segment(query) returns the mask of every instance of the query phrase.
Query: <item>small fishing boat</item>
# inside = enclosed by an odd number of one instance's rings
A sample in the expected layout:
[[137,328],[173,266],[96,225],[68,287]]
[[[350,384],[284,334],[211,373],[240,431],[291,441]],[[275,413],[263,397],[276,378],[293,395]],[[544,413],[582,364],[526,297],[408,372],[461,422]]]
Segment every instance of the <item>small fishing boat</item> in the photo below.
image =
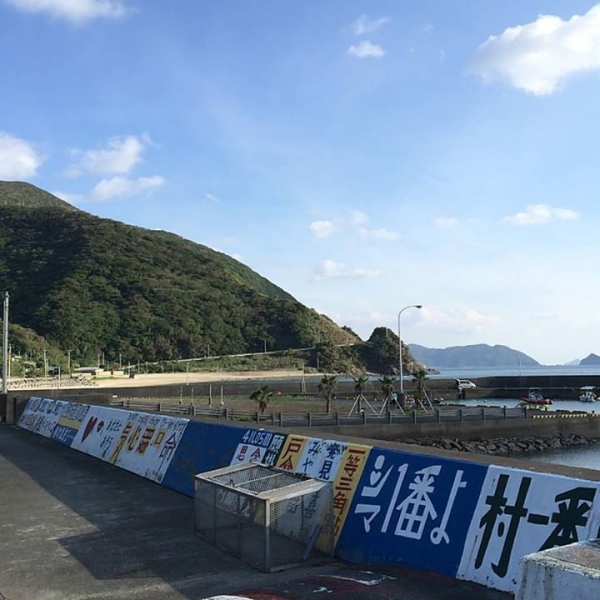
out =
[[593,402],[599,399],[598,398],[595,392],[595,386],[582,386],[580,389],[579,400],[583,402]]
[[546,407],[552,404],[552,400],[544,397],[542,393],[540,388],[529,388],[527,397],[521,397],[521,406]]

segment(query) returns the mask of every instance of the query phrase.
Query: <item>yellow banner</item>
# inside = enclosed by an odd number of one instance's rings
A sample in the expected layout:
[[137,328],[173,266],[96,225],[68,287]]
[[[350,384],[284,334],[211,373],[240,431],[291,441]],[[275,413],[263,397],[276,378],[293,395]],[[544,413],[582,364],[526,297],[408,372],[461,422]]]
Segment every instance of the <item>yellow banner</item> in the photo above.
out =
[[[371,446],[357,445],[349,445],[346,449],[345,453],[336,475],[333,492],[333,524],[334,548],[340,535],[352,502],[353,496],[360,480],[371,449]],[[324,549],[328,546],[328,541],[331,534],[331,523],[325,523],[317,544],[317,548]]]
[[296,472],[298,467],[299,462],[309,438],[303,436],[293,435],[289,435],[279,456],[276,466],[279,468],[287,470],[292,472]]

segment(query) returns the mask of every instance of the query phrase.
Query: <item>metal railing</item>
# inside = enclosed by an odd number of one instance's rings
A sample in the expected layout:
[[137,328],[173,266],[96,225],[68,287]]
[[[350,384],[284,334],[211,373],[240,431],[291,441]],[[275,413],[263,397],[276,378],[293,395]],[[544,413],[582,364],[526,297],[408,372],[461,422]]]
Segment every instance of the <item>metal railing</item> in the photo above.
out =
[[[523,407],[508,408],[504,407],[446,407],[425,411],[414,410],[403,414],[398,411],[390,411],[383,414],[363,413],[349,416],[340,413],[288,412],[266,412],[237,410],[226,407],[212,407],[174,402],[172,398],[155,400],[123,399],[111,401],[111,406],[138,411],[157,412],[182,416],[212,418],[230,421],[249,422],[278,426],[300,427],[349,425],[408,424],[519,419],[536,417],[543,414],[545,418],[561,418],[566,415],[559,413],[552,415],[540,410]],[[575,415],[585,417],[587,412]],[[574,416],[572,412],[569,417]]]
[[96,382],[87,377],[77,376],[72,377],[64,376],[56,377],[37,377],[14,379],[10,379],[8,382],[9,391],[26,389],[55,388],[59,389],[68,388],[79,388],[83,387],[96,386]]

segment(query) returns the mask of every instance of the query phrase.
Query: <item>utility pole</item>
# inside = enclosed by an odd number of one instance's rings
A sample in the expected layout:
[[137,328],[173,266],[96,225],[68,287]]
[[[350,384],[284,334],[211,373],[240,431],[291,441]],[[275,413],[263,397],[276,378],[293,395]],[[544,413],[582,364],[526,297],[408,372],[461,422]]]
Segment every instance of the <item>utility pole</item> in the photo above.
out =
[[2,394],[6,395],[8,391],[8,372],[9,368],[8,359],[8,335],[9,313],[9,293],[5,292],[3,316],[3,332],[2,355],[3,368],[2,375]]
[[48,369],[47,354],[47,350],[43,348],[44,371],[44,376],[47,377],[48,377]]
[[71,350],[69,350],[67,351],[68,359],[68,375],[70,379],[71,377]]

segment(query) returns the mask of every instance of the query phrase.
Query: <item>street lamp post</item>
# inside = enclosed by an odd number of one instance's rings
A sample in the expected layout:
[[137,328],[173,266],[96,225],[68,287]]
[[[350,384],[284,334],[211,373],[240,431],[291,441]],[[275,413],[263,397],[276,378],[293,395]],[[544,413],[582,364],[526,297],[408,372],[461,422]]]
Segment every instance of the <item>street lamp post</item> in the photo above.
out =
[[9,363],[8,352],[9,315],[9,293],[5,291],[5,295],[3,309],[3,318],[2,341],[2,394],[6,395],[8,391]]
[[401,400],[402,402],[404,397],[403,376],[403,368],[402,351],[401,328],[401,315],[404,311],[408,309],[413,308],[421,309],[423,305],[410,305],[401,309],[398,314],[398,327],[399,349],[399,368],[400,388],[400,392]]

